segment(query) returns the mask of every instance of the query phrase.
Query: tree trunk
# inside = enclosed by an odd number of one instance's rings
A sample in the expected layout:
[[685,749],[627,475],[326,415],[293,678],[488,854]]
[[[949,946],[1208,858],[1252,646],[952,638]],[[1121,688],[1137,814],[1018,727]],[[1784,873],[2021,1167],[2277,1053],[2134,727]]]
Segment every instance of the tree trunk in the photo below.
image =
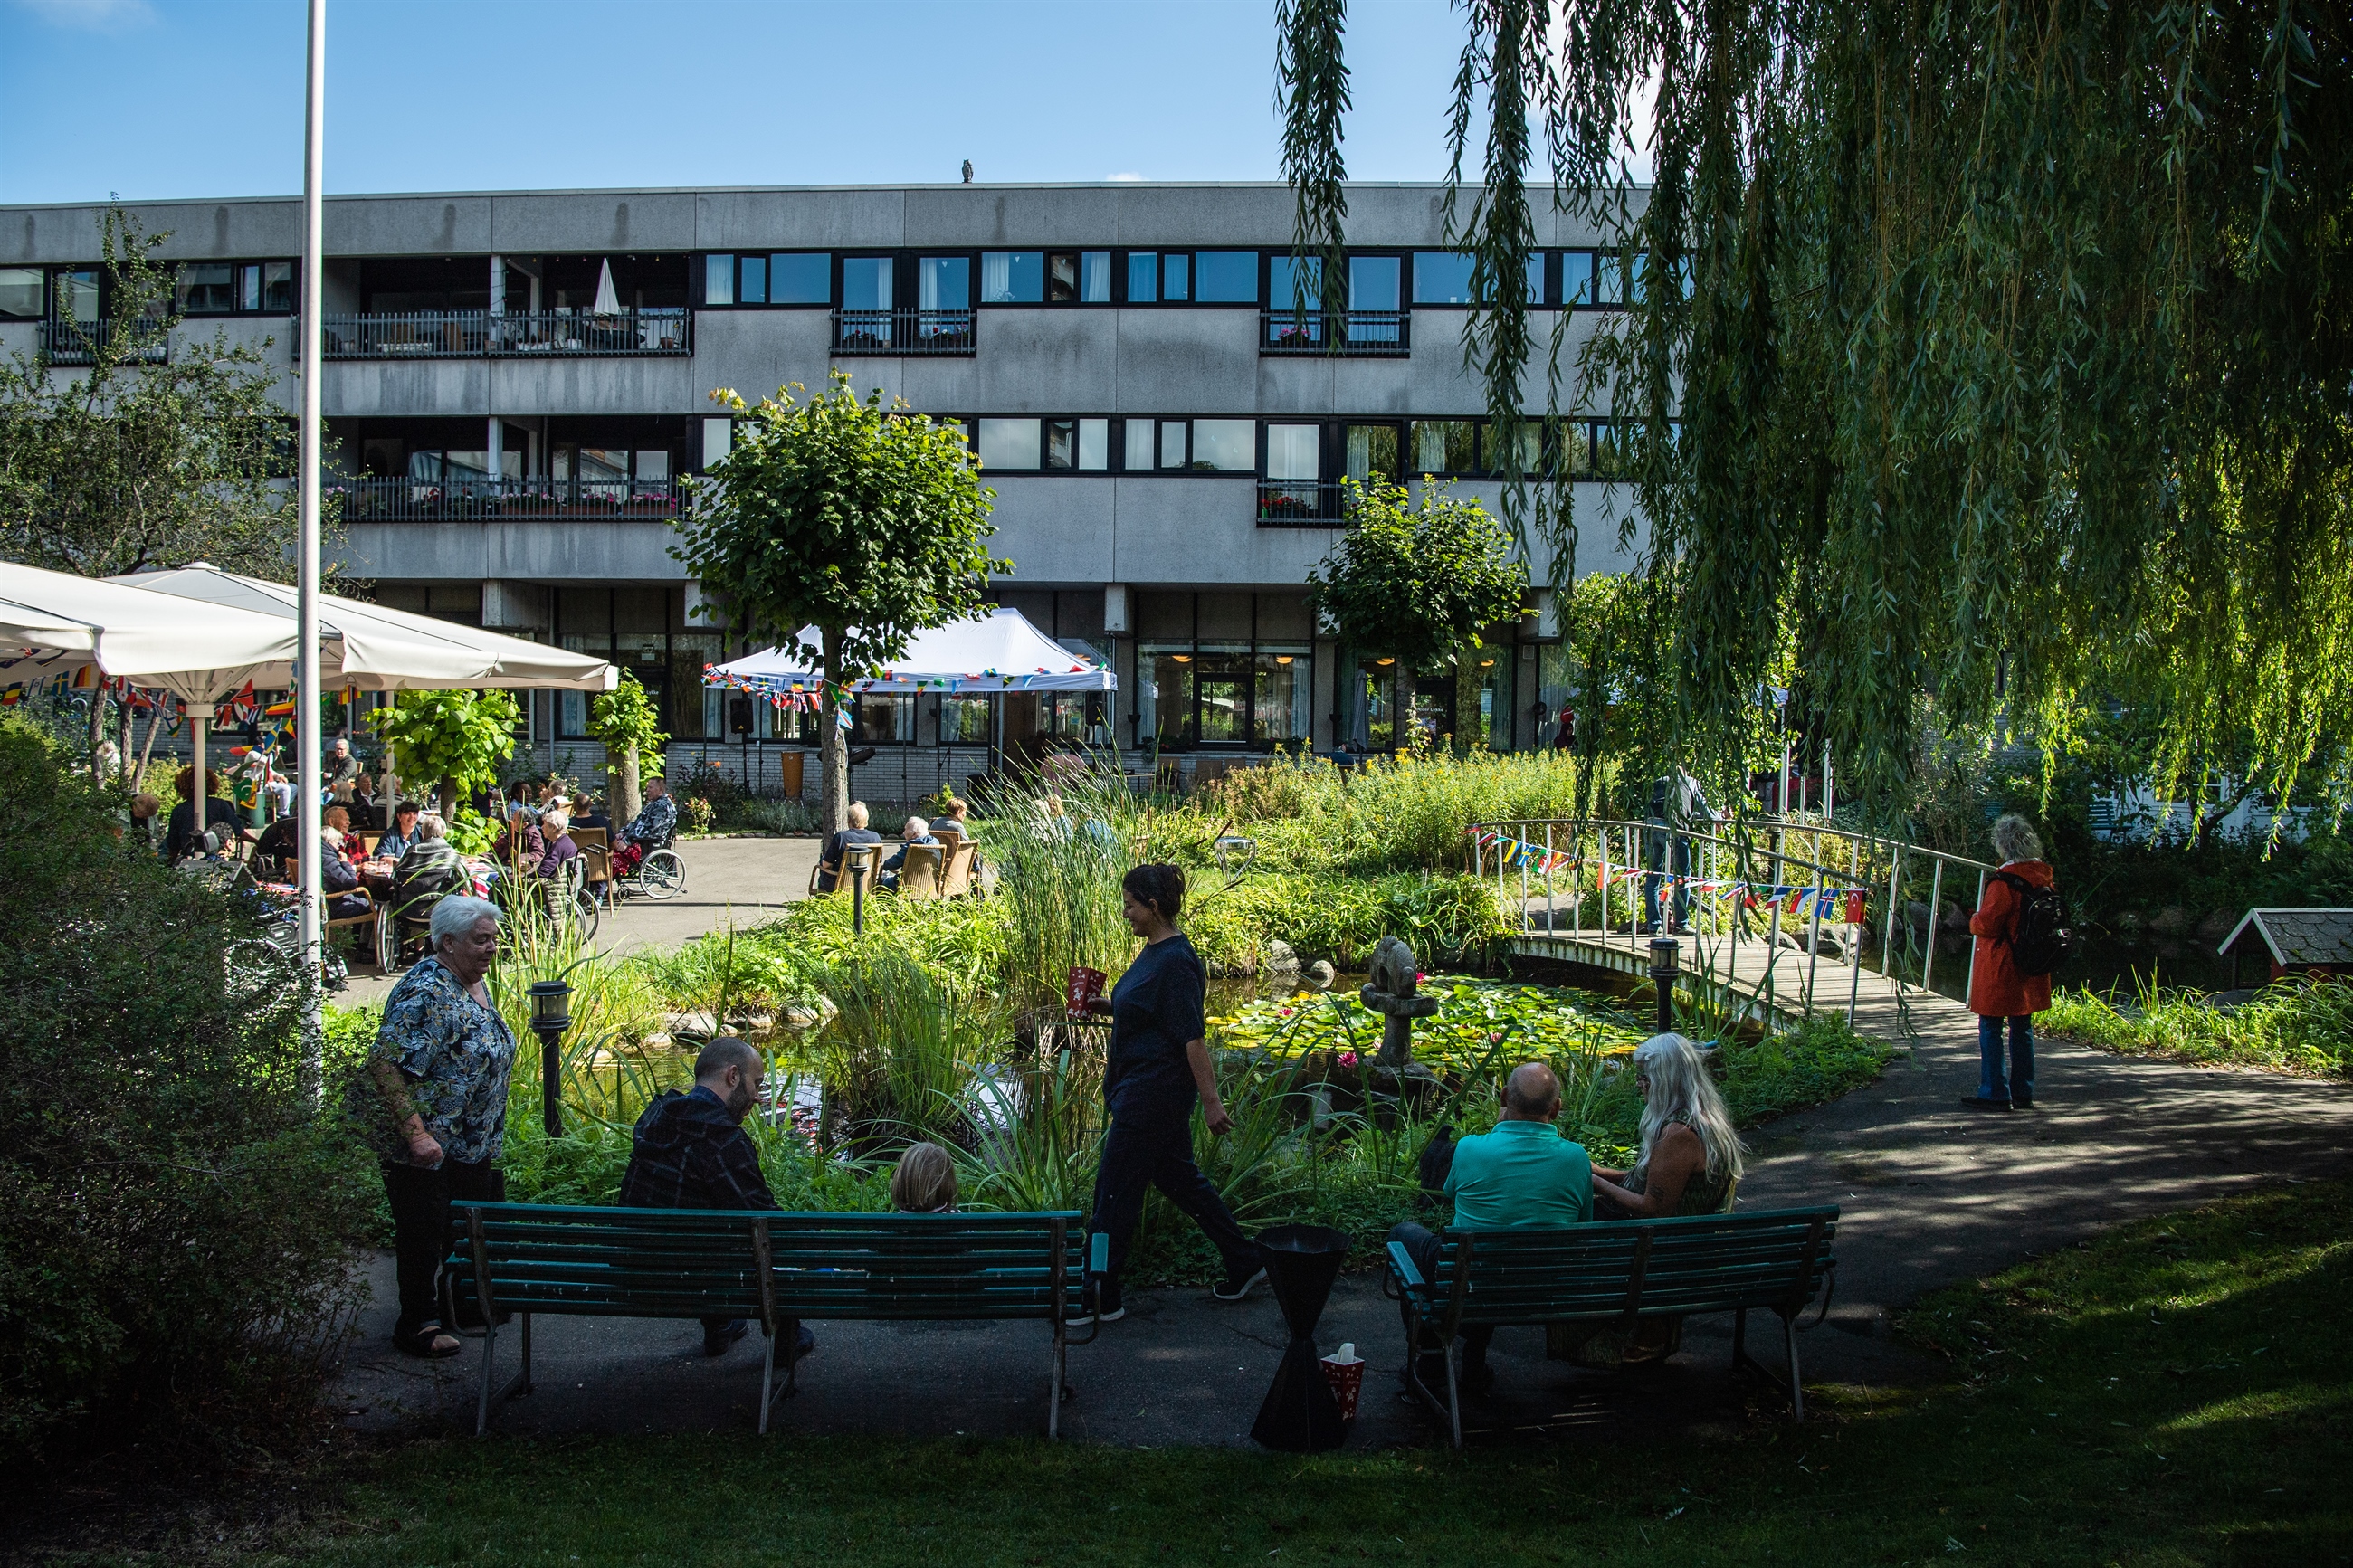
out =
[[89,727],[89,746],[94,779],[102,784],[106,782],[102,757],[100,749],[105,738],[106,689],[102,682],[92,687]]
[[838,719],[841,705],[839,628],[827,627],[822,631],[822,696],[820,703],[821,814],[824,832],[829,837],[847,828],[849,789],[847,739]]
[[609,803],[611,806],[611,818],[615,827],[635,819],[641,808],[638,752],[633,744],[619,752],[608,752]]
[[132,765],[132,751],[134,735],[134,718],[130,700],[130,689],[126,686],[118,708],[118,742],[117,780],[128,787]]
[[438,790],[439,813],[445,824],[453,824],[457,799],[457,786],[454,777],[445,777],[439,781]]
[[156,737],[164,718],[164,699],[160,692],[153,707],[135,769],[131,776],[130,786],[135,793],[142,788]]
[[1457,655],[1452,724],[1455,747],[1459,753],[1483,748],[1485,738],[1479,726],[1479,699],[1483,686],[1480,668],[1466,653]]

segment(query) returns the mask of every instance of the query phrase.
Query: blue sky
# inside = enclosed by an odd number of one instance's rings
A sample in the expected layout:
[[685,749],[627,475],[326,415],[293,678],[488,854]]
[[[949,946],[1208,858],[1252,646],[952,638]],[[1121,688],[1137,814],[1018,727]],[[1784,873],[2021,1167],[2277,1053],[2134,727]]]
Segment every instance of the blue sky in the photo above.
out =
[[[840,1],[826,4],[695,0],[330,0],[326,172],[328,192],[953,181],[967,157],[981,180],[1278,179],[1271,0]],[[0,0],[0,203],[293,194],[301,187],[304,0]],[[1462,13],[1440,0],[1354,0],[1350,37],[1357,108],[1348,123],[1347,159],[1357,179],[1433,179],[1444,174],[1444,118],[1461,37]]]

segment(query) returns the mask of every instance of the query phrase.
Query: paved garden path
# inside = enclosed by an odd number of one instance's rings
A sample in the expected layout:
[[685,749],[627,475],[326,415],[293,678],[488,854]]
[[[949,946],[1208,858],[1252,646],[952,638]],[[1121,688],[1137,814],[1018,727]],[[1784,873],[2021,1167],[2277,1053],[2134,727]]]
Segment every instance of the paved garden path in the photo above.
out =
[[[1841,1204],[1839,1291],[1826,1324],[1799,1338],[1808,1382],[1889,1384],[1934,1379],[1943,1371],[1889,1339],[1891,1316],[1925,1291],[1986,1274],[2087,1237],[2110,1224],[2274,1182],[2353,1173],[2353,1093],[2340,1084],[2118,1058],[2055,1040],[2042,1043],[2036,1111],[1996,1116],[1959,1110],[1978,1070],[1973,1021],[1956,1009],[1915,1009],[1918,1037],[1880,1079],[1831,1103],[1756,1128],[1743,1206]],[[1216,1304],[1198,1288],[1131,1291],[1131,1316],[1070,1356],[1076,1397],[1065,1409],[1066,1434],[1124,1445],[1244,1442],[1284,1340],[1278,1313],[1264,1294],[1237,1308]],[[1048,1338],[1041,1325],[823,1325],[799,1394],[777,1406],[778,1427],[796,1432],[1015,1435],[1043,1432]],[[708,1363],[693,1324],[545,1318],[535,1327],[539,1392],[509,1405],[500,1428],[512,1433],[751,1430],[760,1373],[756,1340]],[[1495,1343],[1500,1391],[1473,1411],[1473,1432],[1539,1429],[1563,1438],[1730,1429],[1759,1396],[1727,1376],[1728,1320],[1693,1322],[1683,1355],[1639,1378],[1618,1378],[1544,1362],[1536,1330],[1504,1330]],[[451,1363],[416,1363],[388,1351],[392,1290],[388,1258],[373,1269],[374,1293],[332,1393],[356,1427],[470,1425],[476,1348]],[[1431,1425],[1392,1394],[1402,1342],[1395,1311],[1366,1273],[1343,1279],[1318,1335],[1325,1349],[1351,1338],[1372,1362],[1353,1446],[1429,1442]]]

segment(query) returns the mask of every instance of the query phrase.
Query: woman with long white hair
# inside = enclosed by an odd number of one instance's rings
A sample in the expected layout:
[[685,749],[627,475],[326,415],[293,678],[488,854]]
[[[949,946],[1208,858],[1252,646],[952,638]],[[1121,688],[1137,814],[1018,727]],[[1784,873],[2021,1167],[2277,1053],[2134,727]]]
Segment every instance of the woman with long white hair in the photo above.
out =
[[1743,1146],[1697,1047],[1683,1035],[1670,1033],[1651,1037],[1633,1052],[1632,1068],[1644,1100],[1638,1160],[1630,1170],[1594,1169],[1594,1193],[1624,1217],[1646,1218],[1729,1213],[1743,1166]]

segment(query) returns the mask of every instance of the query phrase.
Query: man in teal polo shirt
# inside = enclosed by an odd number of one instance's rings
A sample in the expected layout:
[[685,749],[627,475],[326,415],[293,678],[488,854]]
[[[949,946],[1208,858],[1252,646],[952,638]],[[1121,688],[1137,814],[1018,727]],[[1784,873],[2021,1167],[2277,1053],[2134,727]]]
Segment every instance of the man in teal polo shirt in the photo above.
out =
[[[1443,1189],[1455,1204],[1452,1228],[1459,1230],[1563,1226],[1590,1222],[1593,1215],[1590,1158],[1583,1146],[1560,1135],[1555,1124],[1563,1098],[1559,1080],[1548,1066],[1531,1061],[1514,1068],[1504,1086],[1499,1120],[1493,1131],[1462,1139],[1457,1144]],[[1460,1384],[1467,1393],[1483,1393],[1493,1384],[1493,1374],[1485,1359],[1494,1331],[1492,1326],[1467,1325],[1461,1331],[1465,1349]],[[1388,1239],[1402,1244],[1425,1279],[1435,1279],[1439,1270],[1439,1235],[1415,1222],[1395,1226]],[[1424,1333],[1420,1375],[1426,1386],[1444,1378],[1443,1348]]]

